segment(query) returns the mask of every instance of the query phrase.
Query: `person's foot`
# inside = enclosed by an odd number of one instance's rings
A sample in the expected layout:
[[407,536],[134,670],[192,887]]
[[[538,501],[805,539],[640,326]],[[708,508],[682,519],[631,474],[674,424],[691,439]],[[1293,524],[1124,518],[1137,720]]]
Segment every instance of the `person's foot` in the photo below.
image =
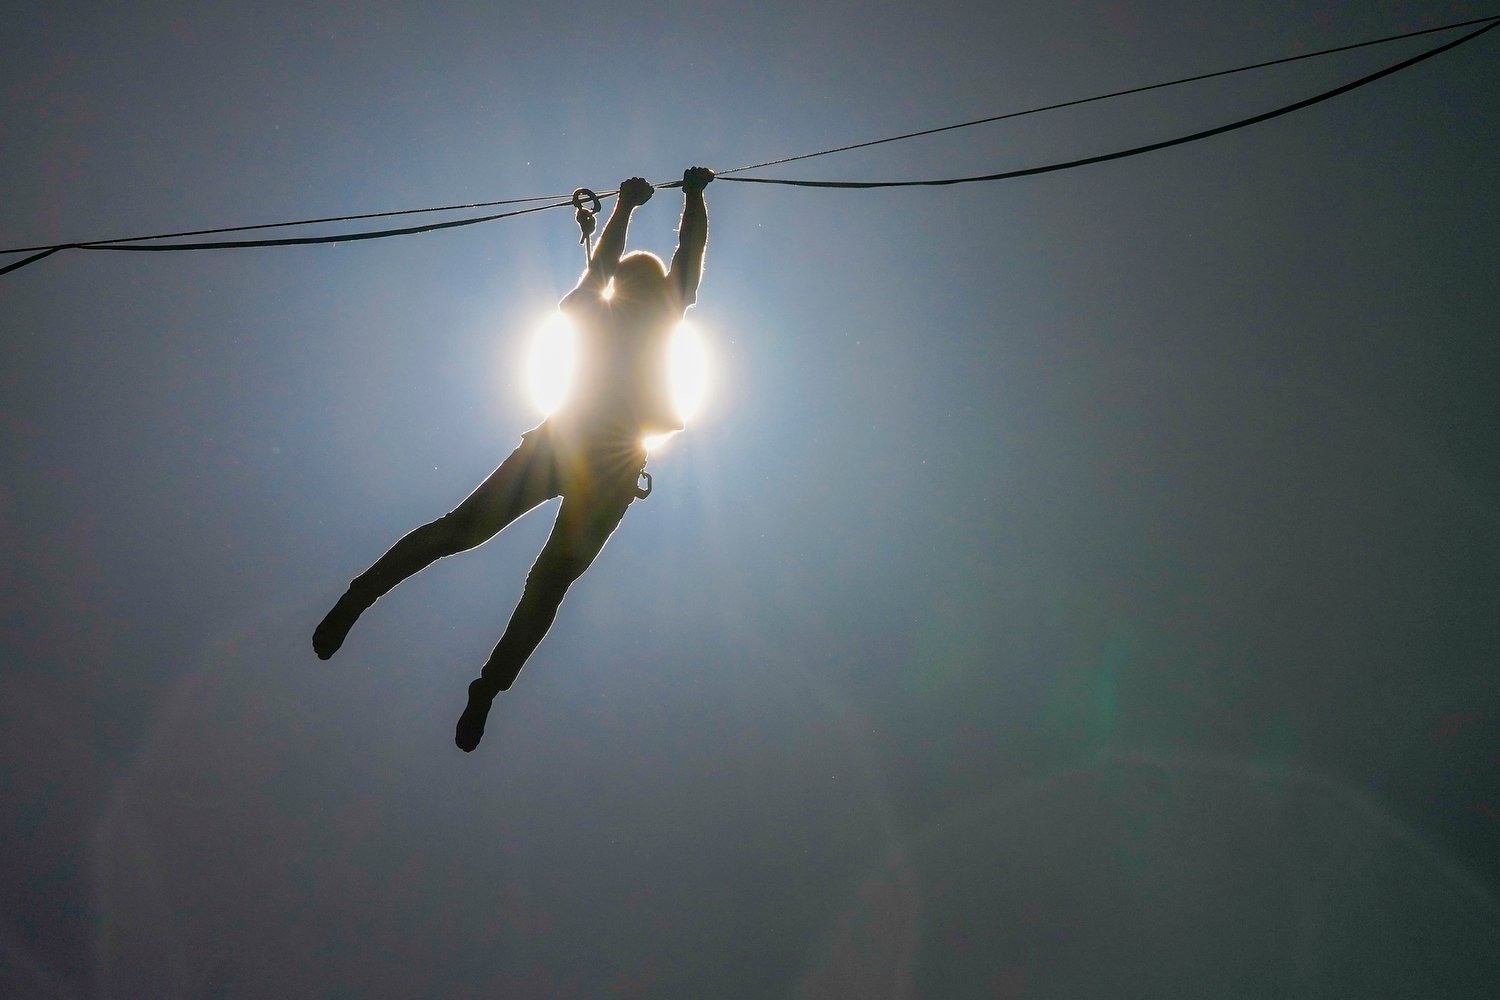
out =
[[468,686],[468,702],[456,726],[455,735],[455,744],[464,752],[472,752],[482,739],[487,719],[495,694],[482,679],[477,679]]
[[326,660],[332,657],[342,645],[350,630],[359,617],[362,611],[346,592],[315,629],[312,643],[315,652],[320,659]]

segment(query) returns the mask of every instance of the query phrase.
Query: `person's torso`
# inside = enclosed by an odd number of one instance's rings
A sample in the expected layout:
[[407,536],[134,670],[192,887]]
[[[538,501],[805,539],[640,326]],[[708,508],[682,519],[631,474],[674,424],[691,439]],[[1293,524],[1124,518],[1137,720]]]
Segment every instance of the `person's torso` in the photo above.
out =
[[580,426],[596,424],[602,427],[627,428],[638,437],[683,429],[673,401],[670,363],[672,339],[682,311],[675,299],[649,309],[630,310],[613,306],[602,298],[572,312],[576,334],[575,375],[567,402],[554,419]]

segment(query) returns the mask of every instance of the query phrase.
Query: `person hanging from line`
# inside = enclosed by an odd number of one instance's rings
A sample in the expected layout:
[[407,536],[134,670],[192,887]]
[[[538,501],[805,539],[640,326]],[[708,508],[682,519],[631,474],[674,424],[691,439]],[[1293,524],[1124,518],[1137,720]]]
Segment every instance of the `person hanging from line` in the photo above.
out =
[[361,614],[398,584],[443,557],[479,546],[525,513],[552,497],[563,497],[551,534],[528,575],[521,599],[496,647],[468,691],[468,703],[457,723],[454,743],[468,753],[480,743],[493,699],[510,686],[551,625],[569,586],[589,567],[634,500],[644,495],[638,488],[647,459],[644,437],[683,429],[672,402],[668,360],[671,335],[687,309],[696,302],[707,241],[707,214],[703,188],[715,178],[709,168],[691,167],[683,174],[684,207],[670,271],[656,255],[639,250],[623,257],[630,215],[653,196],[653,186],[638,176],[626,180],[579,284],[559,304],[576,329],[578,363],[572,388],[561,409],[522,436],[521,444],[472,494],[449,513],[409,533],[352,583],[314,631],[313,648],[322,660],[334,655]]

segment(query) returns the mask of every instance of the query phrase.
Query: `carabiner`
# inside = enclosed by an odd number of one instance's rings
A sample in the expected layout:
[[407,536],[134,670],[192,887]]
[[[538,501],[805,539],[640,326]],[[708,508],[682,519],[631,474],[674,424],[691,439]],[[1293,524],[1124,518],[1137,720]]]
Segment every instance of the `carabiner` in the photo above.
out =
[[[580,244],[586,246],[586,262],[591,261],[592,255],[591,237],[596,227],[595,215],[601,208],[600,198],[589,188],[578,188],[573,193],[571,201],[575,208],[575,219],[581,230]],[[592,202],[592,208],[586,207],[584,202]]]

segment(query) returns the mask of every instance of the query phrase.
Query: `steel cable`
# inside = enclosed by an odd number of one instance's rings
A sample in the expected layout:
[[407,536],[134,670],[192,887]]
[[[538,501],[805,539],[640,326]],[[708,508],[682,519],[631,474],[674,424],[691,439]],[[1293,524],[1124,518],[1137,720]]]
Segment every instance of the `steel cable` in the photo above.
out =
[[[1226,133],[1303,109],[1405,69],[1480,36],[1500,24],[1500,14],[1312,52],[1041,107],[761,162],[716,173],[724,181],[806,187],[857,189],[951,185],[1008,179],[1051,172],[1138,155]],[[750,170],[969,127],[1327,55],[1482,23],[1478,30],[1333,89],[1277,109],[1217,127],[1137,147],[1047,165],[965,177],[900,181],[827,181],[730,176]],[[451,229],[573,205],[571,200],[552,200],[563,196],[535,196],[504,200],[189,231],[125,238],[9,248],[0,253],[32,253],[27,257],[0,268],[1,276],[65,249],[159,252],[342,243]],[[412,227],[317,236],[185,243],[153,243],[149,241],[187,236],[223,234],[265,229],[534,202],[549,202],[517,210]],[[659,183],[658,188],[681,187],[681,180]],[[607,191],[600,198],[614,197],[617,191]]]

